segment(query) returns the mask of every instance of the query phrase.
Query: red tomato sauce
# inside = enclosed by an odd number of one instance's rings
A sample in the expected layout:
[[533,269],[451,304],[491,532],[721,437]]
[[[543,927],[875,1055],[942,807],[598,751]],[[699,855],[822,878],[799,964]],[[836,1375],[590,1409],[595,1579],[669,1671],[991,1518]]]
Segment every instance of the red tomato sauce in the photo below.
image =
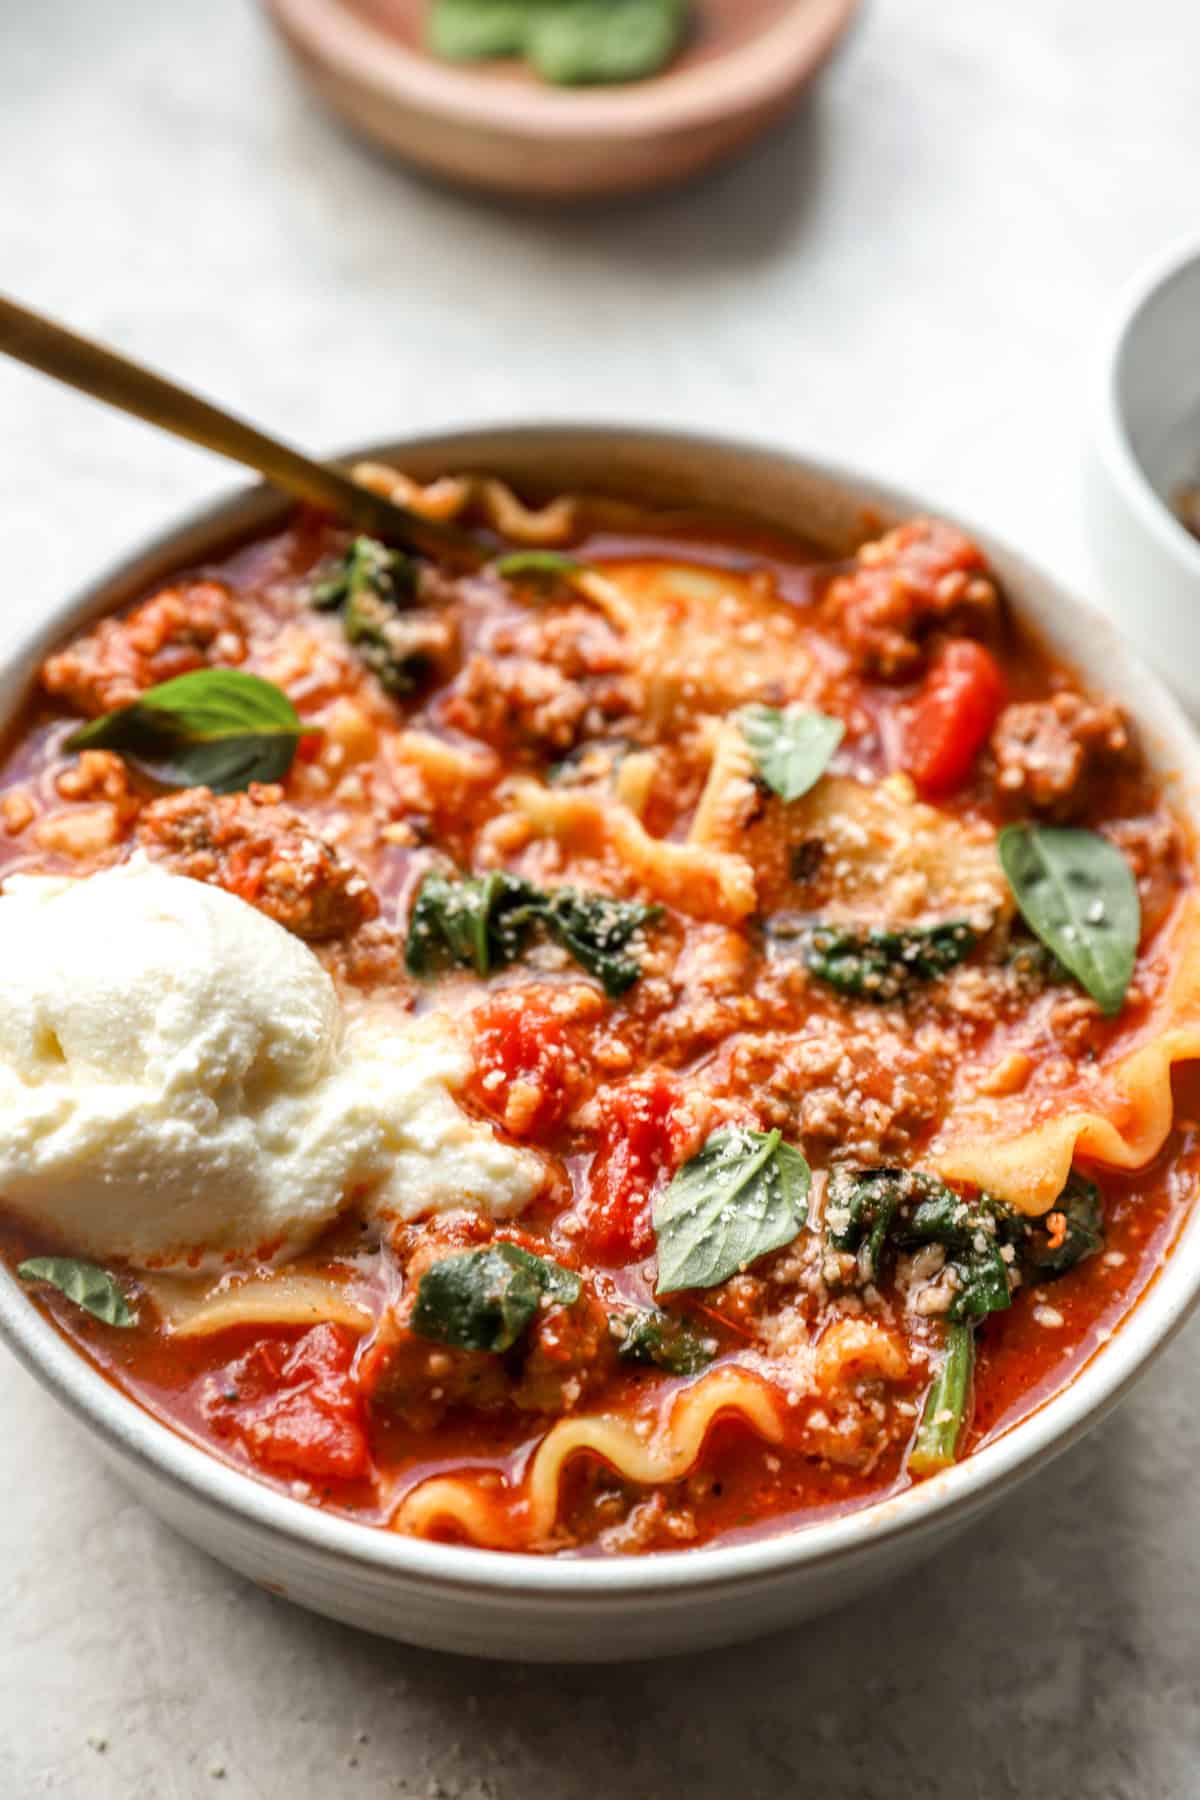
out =
[[[1138,874],[1144,933],[1131,1000],[1110,1020],[1046,970],[1010,980],[1012,958],[1037,953],[1012,923],[968,958],[969,971],[891,1005],[853,1004],[800,969],[770,936],[774,918],[815,916],[841,891],[823,839],[796,835],[793,809],[743,777],[729,844],[753,866],[757,903],[743,920],[704,910],[693,887],[665,900],[592,825],[552,843],[523,827],[507,782],[532,777],[553,794],[622,794],[651,839],[686,848],[704,811],[714,757],[706,694],[721,691],[716,723],[744,704],[813,704],[845,725],[830,780],[910,783],[944,818],[988,830],[1037,813],[1002,778],[1020,763],[1020,732],[1051,731],[1053,703],[1075,685],[1003,611],[975,549],[952,533],[897,585],[877,563],[823,562],[817,550],[723,520],[607,518],[602,511],[579,526],[569,554],[598,575],[644,583],[651,607],[679,564],[690,570],[660,628],[686,645],[722,579],[737,590],[719,620],[732,648],[658,693],[592,596],[482,576],[455,578],[423,611],[453,627],[410,697],[390,697],[310,599],[313,580],[346,548],[346,535],[309,518],[198,573],[226,589],[244,642],[239,664],[286,689],[307,731],[277,800],[366,876],[375,912],[312,946],[343,996],[366,993],[405,1020],[452,1001],[470,1023],[473,1069],[459,1103],[505,1140],[545,1159],[545,1188],[520,1218],[499,1226],[467,1211],[373,1233],[353,1209],[296,1261],[297,1272],[335,1280],[361,1317],[181,1335],[161,1309],[153,1276],[117,1267],[139,1322],[118,1331],[39,1285],[30,1298],[120,1390],[207,1451],[308,1502],[384,1527],[430,1478],[459,1475],[489,1498],[498,1546],[572,1552],[681,1548],[825,1518],[900,1491],[941,1339],[941,1318],[912,1309],[897,1270],[851,1291],[804,1235],[711,1286],[655,1299],[656,1202],[715,1130],[779,1131],[808,1157],[819,1195],[838,1166],[922,1168],[959,1065],[971,1059],[1027,1082],[1031,1109],[1141,1032],[1171,973],[1165,931],[1191,891],[1190,844],[1137,753],[1114,748],[1118,726],[1064,709],[1061,733],[1081,762],[1042,815],[1117,834]],[[1132,1175],[1081,1165],[1103,1195],[1103,1245],[1060,1279],[1025,1282],[977,1327],[974,1395],[957,1454],[990,1442],[1063,1388],[1109,1339],[1157,1273],[1187,1211],[1200,1162],[1195,1082],[1176,1071],[1176,1127],[1150,1166]],[[637,981],[613,997],[568,956],[539,948],[478,978],[465,969],[425,984],[405,973],[404,936],[415,893],[432,865],[494,870],[655,904]],[[85,763],[64,748],[80,708],[60,690],[42,694],[13,736],[0,773],[0,878],[19,871],[87,876],[121,862],[144,837],[157,788],[111,752]],[[556,1421],[595,1417],[642,1422],[648,1442],[701,1375],[621,1360],[612,1333],[633,1308],[660,1310],[706,1345],[707,1369],[742,1368],[776,1394],[778,1442],[727,1410],[715,1421],[693,1466],[660,1482],[639,1482],[595,1454],[565,1466],[554,1533],[530,1540],[528,1472]],[[428,1266],[500,1242],[553,1261],[581,1281],[580,1300],[542,1307],[516,1350],[438,1349],[412,1328],[413,1296]],[[275,812],[267,811],[262,854],[214,856],[212,878],[267,910]],[[833,1327],[866,1319],[879,1338],[848,1375],[821,1374]],[[482,776],[436,779],[404,749],[408,731],[475,758]],[[11,1214],[0,1223],[4,1260],[77,1250]],[[745,677],[768,633],[781,665]]]

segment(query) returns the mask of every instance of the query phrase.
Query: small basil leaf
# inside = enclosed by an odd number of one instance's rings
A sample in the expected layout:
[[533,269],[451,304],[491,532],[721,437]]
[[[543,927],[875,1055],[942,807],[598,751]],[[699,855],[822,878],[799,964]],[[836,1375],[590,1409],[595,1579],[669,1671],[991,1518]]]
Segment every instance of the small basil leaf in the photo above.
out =
[[766,1135],[743,1127],[713,1133],[699,1154],[685,1165],[655,1202],[653,1220],[658,1246],[659,1276],[656,1290],[659,1294],[717,1285],[758,1258],[791,1242],[806,1222],[810,1169],[801,1152],[783,1142],[778,1129]]
[[217,794],[244,790],[250,783],[279,781],[289,770],[304,727],[289,698],[279,687],[248,672],[223,667],[192,671],[147,690],[132,704],[107,714],[75,731],[66,741],[66,749],[109,748],[131,759],[161,784],[171,787],[207,786]]
[[1124,856],[1110,841],[1094,831],[1076,828],[1013,824],[999,833],[998,857],[1021,914],[1033,932],[1096,1001],[1106,1016],[1119,1013],[1132,976],[1141,929],[1140,906],[1133,874]]
[[712,1361],[718,1347],[714,1339],[702,1337],[682,1321],[667,1313],[655,1310],[642,1310],[612,1318],[610,1324],[618,1345],[618,1355],[622,1360],[654,1366],[675,1375],[689,1375],[697,1373]]
[[539,0],[433,0],[429,15],[428,46],[434,54],[450,61],[473,61],[522,55],[525,48],[530,15]]
[[25,1260],[18,1267],[17,1274],[22,1280],[47,1282],[77,1305],[105,1323],[121,1328],[129,1328],[136,1324],[136,1315],[115,1280],[107,1271],[88,1261],[66,1257],[47,1256]]
[[843,737],[845,727],[841,720],[796,705],[783,710],[756,704],[743,707],[736,716],[754,759],[758,775],[772,791],[789,803],[807,793],[820,778]]
[[561,552],[543,549],[512,552],[499,558],[495,564],[496,571],[507,580],[515,581],[522,580],[548,584],[582,573],[582,564]]
[[627,82],[651,75],[666,65],[680,44],[687,11],[686,0],[561,0],[559,4],[542,6],[530,12],[526,50],[530,61],[543,79],[562,85]]
[[579,1276],[550,1260],[539,1257],[503,1240],[481,1249],[453,1255],[431,1266],[421,1278],[410,1323],[417,1335],[462,1349],[501,1354],[512,1348],[524,1334],[545,1297],[567,1306],[578,1300],[582,1286]]

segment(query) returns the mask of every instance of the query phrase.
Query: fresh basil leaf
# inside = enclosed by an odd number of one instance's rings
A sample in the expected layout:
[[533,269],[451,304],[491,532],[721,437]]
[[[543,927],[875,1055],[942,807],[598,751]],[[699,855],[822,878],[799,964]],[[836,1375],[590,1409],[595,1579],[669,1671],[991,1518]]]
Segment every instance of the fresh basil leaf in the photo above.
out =
[[545,1297],[557,1304],[573,1305],[583,1289],[579,1276],[553,1261],[535,1255],[505,1240],[483,1248],[454,1255],[435,1263],[421,1278],[410,1323],[412,1330],[423,1337],[462,1349],[501,1354],[512,1348],[524,1334]]
[[82,726],[65,741],[67,750],[112,749],[134,761],[156,780],[167,787],[207,786],[217,794],[243,790],[252,782],[274,782],[288,773],[304,727],[289,698],[278,686],[239,669],[209,668],[186,673],[145,691],[135,702]]
[[686,0],[434,0],[429,13],[428,42],[433,53],[451,61],[473,61],[524,55],[543,78],[556,84],[615,83],[633,80],[655,72],[671,59],[681,40],[688,10]]
[[522,580],[543,583],[553,583],[581,573],[583,564],[559,551],[534,549],[513,552],[500,557],[495,564],[496,571],[507,580],[517,581]]
[[740,728],[754,759],[757,772],[766,785],[788,803],[807,793],[821,777],[843,737],[845,728],[841,720],[796,705],[783,710],[755,704],[742,707],[737,715]]
[[425,876],[413,904],[406,947],[406,965],[411,975],[425,980],[442,968],[462,965],[483,978],[520,958],[536,928],[543,930],[603,985],[610,998],[620,997],[640,976],[640,964],[626,952],[639,931],[661,915],[661,909],[569,887],[547,890],[500,870],[480,877],[454,877],[435,869]]
[[1097,832],[1078,828],[1015,824],[1001,831],[997,845],[999,860],[1022,915],[1032,931],[1097,1002],[1105,1016],[1114,1016],[1121,1008],[1132,976],[1141,928],[1140,905],[1133,874],[1122,852]]
[[525,49],[531,12],[545,0],[433,0],[429,13],[428,44],[434,54],[450,61],[475,61],[523,55]]
[[658,1246],[658,1294],[715,1286],[760,1257],[793,1241],[805,1223],[811,1170],[801,1152],[784,1142],[778,1129],[767,1134],[740,1127],[718,1131],[678,1173],[654,1204],[653,1220]]
[[105,1323],[121,1328],[129,1328],[136,1324],[137,1317],[114,1278],[107,1271],[88,1261],[69,1257],[45,1256],[25,1260],[18,1266],[17,1273],[22,1280],[47,1282],[77,1305]]
[[666,65],[680,45],[687,14],[686,0],[563,0],[531,10],[525,53],[538,73],[546,80],[561,85],[630,82],[653,74]]
[[629,1314],[615,1316],[610,1322],[618,1344],[618,1356],[623,1360],[657,1367],[671,1374],[688,1375],[697,1373],[712,1361],[718,1349],[716,1340],[700,1336],[682,1321],[665,1312],[654,1310],[640,1310]]
[[804,942],[803,959],[811,974],[847,996],[884,1004],[904,997],[912,987],[935,980],[962,962],[979,942],[979,932],[964,920],[953,920],[930,926],[899,929],[868,928],[838,924],[795,925],[785,917],[767,923],[768,936],[780,942],[797,935]]

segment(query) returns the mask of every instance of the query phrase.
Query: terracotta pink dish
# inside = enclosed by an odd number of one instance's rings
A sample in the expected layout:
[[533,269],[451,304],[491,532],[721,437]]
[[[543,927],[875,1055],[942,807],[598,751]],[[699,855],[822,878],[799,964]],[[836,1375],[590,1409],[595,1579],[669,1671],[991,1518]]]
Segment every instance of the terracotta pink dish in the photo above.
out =
[[563,89],[547,86],[515,62],[451,66],[423,51],[425,0],[265,0],[266,9],[304,77],[327,105],[375,143],[433,172],[469,185],[512,195],[568,201],[645,190],[680,181],[745,146],[787,111],[829,56],[853,20],[859,0],[699,0],[689,45],[662,75],[620,86]]

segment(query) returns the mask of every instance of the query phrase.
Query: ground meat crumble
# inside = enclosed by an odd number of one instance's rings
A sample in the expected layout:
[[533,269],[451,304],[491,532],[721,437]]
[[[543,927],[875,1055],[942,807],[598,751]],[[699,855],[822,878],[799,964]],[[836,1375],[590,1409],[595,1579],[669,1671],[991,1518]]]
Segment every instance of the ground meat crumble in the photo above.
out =
[[197,579],[162,590],[124,616],[106,619],[43,664],[42,682],[46,692],[87,716],[98,716],[132,702],[149,687],[201,667],[242,663],[248,645],[237,604],[223,583]]
[[248,902],[300,937],[312,942],[346,936],[377,916],[380,904],[363,874],[300,815],[282,804],[282,788],[253,783],[247,792],[216,796],[206,788],[194,788],[153,801],[141,814],[136,831],[136,844],[175,873],[218,885]]

